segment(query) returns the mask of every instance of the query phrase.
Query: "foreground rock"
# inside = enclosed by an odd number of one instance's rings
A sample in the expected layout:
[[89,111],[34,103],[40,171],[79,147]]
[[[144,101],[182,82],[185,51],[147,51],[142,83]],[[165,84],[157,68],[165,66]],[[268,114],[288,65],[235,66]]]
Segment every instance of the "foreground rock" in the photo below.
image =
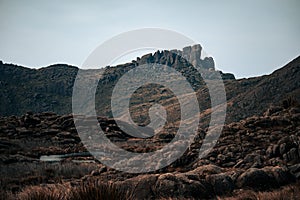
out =
[[[120,172],[105,166],[98,162],[91,164],[82,162],[87,159],[93,159],[82,144],[75,128],[72,115],[59,116],[53,113],[44,113],[38,114],[28,113],[24,116],[0,118],[0,135],[1,139],[0,146],[0,163],[3,176],[1,178],[6,190],[16,192],[28,184],[34,185],[56,183],[57,179],[63,180],[75,186],[81,183],[96,180],[113,183],[128,190],[135,188],[135,194],[138,199],[173,198],[212,198],[218,195],[225,195],[239,189],[248,189],[256,191],[272,190],[281,186],[293,183],[300,179],[300,125],[300,109],[296,106],[285,108],[284,107],[268,110],[263,116],[254,116],[225,126],[222,134],[213,150],[204,159],[198,160],[198,151],[207,130],[200,130],[194,142],[182,157],[167,167],[147,174],[131,174]],[[112,119],[98,117],[98,121],[108,138],[118,146],[129,151],[140,152],[148,152],[157,150],[167,144],[173,138],[159,136],[145,139],[135,138],[123,132]],[[53,155],[62,153],[60,164],[73,170],[70,174],[69,170],[55,169],[39,160],[40,155]],[[10,173],[14,171],[19,170],[21,166],[32,166],[21,173]],[[22,185],[16,186],[16,180],[22,180]],[[39,174],[40,178],[33,178],[33,174]],[[71,179],[74,171],[79,174]],[[72,161],[80,159],[80,164]],[[169,152],[166,156],[170,156],[173,152]],[[90,122],[88,116],[85,122]],[[81,171],[86,171],[84,175]]]

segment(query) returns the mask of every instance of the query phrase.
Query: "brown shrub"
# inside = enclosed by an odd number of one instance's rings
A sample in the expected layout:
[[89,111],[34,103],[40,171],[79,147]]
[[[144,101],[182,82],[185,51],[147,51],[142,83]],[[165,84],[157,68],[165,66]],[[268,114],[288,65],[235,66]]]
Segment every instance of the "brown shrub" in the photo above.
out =
[[54,185],[40,186],[32,186],[25,188],[22,192],[18,193],[14,199],[23,200],[104,200],[102,199],[117,200],[123,199],[125,200],[129,199],[133,199],[133,196],[131,192],[128,192],[112,184],[108,184],[97,181],[92,181],[94,182],[82,183],[80,186],[74,187],[58,184]]
[[11,193],[7,192],[8,191],[2,190],[0,187],[0,200],[9,200],[13,199]]
[[230,200],[277,200],[296,200],[300,199],[300,183],[296,183],[298,184],[286,186],[281,188],[277,190],[266,192],[255,192],[250,190],[242,191],[237,192],[233,197],[221,198],[220,197],[217,199]]
[[51,187],[49,186],[45,187],[37,186],[32,186],[28,187],[21,192],[17,195],[16,199],[21,200],[67,200],[68,198],[68,191],[64,186],[60,185],[56,185],[55,187]]
[[288,108],[296,106],[300,105],[299,104],[299,103],[295,97],[294,96],[290,96],[288,97],[282,101],[282,104],[283,108],[287,109]]
[[125,200],[129,199],[133,199],[133,197],[132,192],[129,192],[122,189],[112,184],[104,183],[102,183],[98,181],[93,181],[95,182],[91,182],[83,184],[78,188],[74,190],[72,190],[70,196],[70,200],[100,200],[104,199],[117,200],[123,199]]

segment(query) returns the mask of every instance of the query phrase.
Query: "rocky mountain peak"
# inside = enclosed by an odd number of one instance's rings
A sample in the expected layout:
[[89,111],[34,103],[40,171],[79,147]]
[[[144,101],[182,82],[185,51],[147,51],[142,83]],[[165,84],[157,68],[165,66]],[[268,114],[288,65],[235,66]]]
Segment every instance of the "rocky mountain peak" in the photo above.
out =
[[182,50],[171,50],[171,52],[179,55],[186,59],[189,62],[195,67],[198,67],[204,69],[215,69],[215,65],[214,61],[212,57],[206,57],[203,59],[201,58],[202,54],[202,48],[200,44],[194,44],[196,45],[184,47]]
[[181,50],[174,49],[169,51],[168,50],[158,51],[153,54],[151,53],[145,55],[140,58],[137,58],[137,63],[140,64],[151,63],[153,62],[163,64],[171,65],[176,64],[180,62],[184,59],[195,67],[202,69],[213,70],[215,70],[215,65],[214,61],[212,57],[206,57],[202,59],[201,57],[202,53],[202,48],[200,44],[198,44],[191,46],[187,46],[185,47]]

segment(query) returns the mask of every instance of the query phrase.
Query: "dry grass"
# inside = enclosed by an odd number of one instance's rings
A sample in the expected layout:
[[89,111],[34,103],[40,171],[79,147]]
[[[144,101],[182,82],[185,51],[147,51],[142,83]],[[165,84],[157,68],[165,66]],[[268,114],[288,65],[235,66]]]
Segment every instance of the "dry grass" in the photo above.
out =
[[54,187],[44,187],[34,186],[28,187],[22,191],[22,192],[17,195],[16,199],[21,200],[63,200],[68,199],[68,190],[64,187],[61,185],[57,185]]
[[20,190],[23,186],[36,185],[52,182],[60,183],[64,180],[73,179],[79,179],[86,175],[91,173],[94,170],[99,168],[98,164],[94,163],[75,163],[71,162],[57,163],[37,163],[21,162],[19,163],[13,163],[0,168],[0,175],[1,173],[0,182],[0,189],[8,191],[15,192],[11,187],[19,186]]
[[299,106],[299,102],[297,100],[295,96],[290,96],[288,97],[282,101],[282,106],[286,109],[292,107],[294,107]]
[[13,199],[11,193],[9,193],[4,190],[0,189],[0,200],[6,200]]
[[[14,196],[11,194],[0,191],[0,200],[43,200],[103,200],[101,199],[120,200],[135,199],[132,191],[127,191],[113,184],[104,183],[99,181],[92,181],[94,182],[83,183],[78,186],[74,186],[59,184],[54,185],[34,186],[30,186],[26,188],[21,192]],[[300,199],[300,183],[297,184],[286,186],[274,191],[266,192],[256,192],[249,190],[245,190],[235,191],[231,197],[216,197],[213,199],[222,200],[296,200]],[[173,198],[164,198],[162,197],[158,199],[164,200],[177,199],[194,199],[192,198],[185,198],[181,197]]]
[[106,199],[113,200],[121,200],[133,199],[132,193],[124,190],[118,187],[113,184],[109,184],[98,181],[92,181],[94,182],[83,183],[79,186],[75,187],[71,187],[70,185],[65,185],[61,184],[41,186],[30,186],[24,189],[24,190],[13,197],[9,197],[5,193],[2,199],[11,200],[9,199],[26,200],[102,200]]
[[123,199],[125,200],[129,199],[133,199],[133,196],[131,192],[123,190],[123,189],[112,184],[105,184],[97,181],[81,185],[80,187],[72,191],[70,196],[70,200],[100,200],[104,199],[115,200]]
[[268,192],[256,192],[249,190],[239,191],[233,196],[235,197],[219,198],[217,199],[222,200],[296,200],[300,199],[300,183],[296,183],[298,184],[286,186],[281,188],[280,189]]

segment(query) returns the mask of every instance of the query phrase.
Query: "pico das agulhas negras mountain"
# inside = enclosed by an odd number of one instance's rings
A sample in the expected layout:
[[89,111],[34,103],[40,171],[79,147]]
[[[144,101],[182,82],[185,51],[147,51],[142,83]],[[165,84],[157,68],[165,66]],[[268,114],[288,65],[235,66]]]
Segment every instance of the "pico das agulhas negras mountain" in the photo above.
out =
[[[75,80],[78,68],[64,64],[57,64],[38,69],[33,69],[0,62],[0,83],[1,99],[0,116],[21,115],[29,111],[36,113],[50,111],[59,114],[67,114],[72,113],[71,105],[74,80]],[[257,114],[261,114],[267,110],[272,104],[277,105],[286,98],[289,97],[299,100],[299,58],[297,58],[285,66],[268,75],[244,79],[235,79],[233,74],[220,72],[225,84],[228,107],[227,116],[228,122],[236,121]],[[166,65],[171,67],[182,73],[187,79],[200,96],[207,96],[207,90],[200,74],[195,68],[200,68],[207,79],[214,79],[213,73],[215,66],[213,58],[207,57],[201,59],[201,49],[200,44],[183,48],[183,50],[170,50],[158,51],[153,54],[150,53],[128,63],[112,67],[109,66],[104,68],[94,69],[96,71],[104,70],[103,75],[99,82],[96,96],[101,97],[101,101],[98,112],[100,116],[109,116],[109,111],[110,97],[114,86],[118,81],[120,77],[134,67],[147,63],[157,63]],[[202,110],[209,108],[209,101],[201,97],[199,103]]]
[[[274,197],[287,197],[291,199],[300,199],[300,161],[300,56],[270,74],[257,77],[237,79],[233,74],[217,71],[212,57],[202,57],[202,47],[198,45],[185,47],[181,50],[164,50],[142,56],[131,62],[114,66],[100,66],[89,71],[91,75],[103,73],[98,83],[95,98],[95,107],[99,124],[107,138],[116,145],[130,152],[142,153],[153,152],[164,147],[175,137],[180,119],[180,111],[167,113],[170,121],[159,133],[147,138],[137,138],[125,132],[112,114],[111,101],[113,90],[123,75],[138,66],[151,63],[155,63],[168,66],[182,74],[196,93],[200,111],[200,123],[195,138],[183,155],[171,164],[156,171],[140,174],[122,172],[101,163],[89,153],[75,127],[72,109],[72,98],[74,82],[80,68],[63,64],[57,64],[37,69],[33,69],[6,63],[0,61],[0,192],[0,199],[93,199],[97,198],[104,199],[270,199]],[[172,91],[162,85],[148,84],[140,87],[132,95],[130,102],[130,113],[133,120],[142,126],[149,124],[149,108],[157,103],[172,111],[180,110],[178,100]],[[227,102],[226,119],[221,135],[213,149],[204,157],[199,160],[199,150],[207,133],[212,108],[207,82],[216,82],[221,75],[224,84]],[[164,152],[163,157],[173,157],[175,152]],[[82,120],[89,124],[91,119],[87,116],[82,116]],[[136,163],[140,161],[133,158],[126,162]],[[163,160],[159,160],[155,165],[164,165]],[[162,78],[173,79],[171,75]],[[128,122],[122,122],[125,127]],[[151,70],[147,76],[151,76]],[[179,139],[178,143],[184,143]]]

